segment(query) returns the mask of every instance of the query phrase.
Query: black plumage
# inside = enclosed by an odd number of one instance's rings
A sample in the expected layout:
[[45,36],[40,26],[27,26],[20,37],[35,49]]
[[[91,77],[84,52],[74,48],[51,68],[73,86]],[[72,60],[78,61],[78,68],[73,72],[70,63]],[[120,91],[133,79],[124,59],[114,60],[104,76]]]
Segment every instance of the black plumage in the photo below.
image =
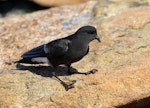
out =
[[[71,64],[80,60],[89,52],[89,43],[94,40],[97,39],[100,43],[100,37],[98,37],[97,32],[95,27],[91,26],[83,26],[73,34],[67,37],[59,39],[52,41],[47,44],[42,45],[35,48],[25,53],[21,56],[23,58],[20,60],[16,62],[21,63],[28,63],[32,64],[43,63],[47,63],[51,64],[54,68],[55,69],[57,69],[57,65],[58,66],[62,64],[66,65],[68,68],[68,73],[71,74],[72,74],[71,70],[70,69]],[[63,85],[64,85],[66,89],[72,88],[75,82],[74,82],[70,85],[68,85],[61,80],[54,74],[53,74],[56,78],[60,80]],[[88,74],[92,72],[94,72],[97,70],[93,70],[85,73],[83,74]]]

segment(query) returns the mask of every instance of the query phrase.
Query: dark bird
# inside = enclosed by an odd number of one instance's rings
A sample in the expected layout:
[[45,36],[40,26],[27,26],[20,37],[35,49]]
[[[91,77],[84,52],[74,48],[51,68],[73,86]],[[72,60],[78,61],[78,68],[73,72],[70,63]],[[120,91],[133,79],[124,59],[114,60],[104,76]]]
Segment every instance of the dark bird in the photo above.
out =
[[[80,60],[86,55],[88,54],[89,50],[89,43],[94,40],[96,39],[97,40],[100,42],[100,38],[97,34],[96,28],[92,26],[83,26],[73,34],[67,37],[55,40],[32,49],[21,56],[23,58],[20,60],[16,62],[19,63],[27,63],[32,64],[47,63],[51,65],[55,70],[56,71],[58,66],[62,64],[68,67],[68,74],[78,73],[80,72],[72,72],[71,69],[71,64]],[[74,79],[70,85],[69,85],[64,82],[59,78],[55,75],[55,72],[52,72],[53,76],[55,77],[62,83],[66,90],[70,90],[69,89],[74,87],[75,80]],[[92,70],[87,72],[81,73],[79,74],[83,74],[87,75],[91,73],[94,73],[98,70],[94,69]]]

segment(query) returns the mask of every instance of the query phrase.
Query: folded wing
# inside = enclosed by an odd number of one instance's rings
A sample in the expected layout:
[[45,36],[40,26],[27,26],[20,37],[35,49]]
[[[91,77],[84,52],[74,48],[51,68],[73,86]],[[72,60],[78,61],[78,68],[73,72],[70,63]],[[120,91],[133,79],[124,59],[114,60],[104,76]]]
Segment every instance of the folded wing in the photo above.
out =
[[54,41],[47,44],[45,48],[45,52],[47,53],[48,57],[52,58],[51,57],[53,58],[58,57],[60,57],[66,54],[69,48],[69,44],[72,42],[70,40],[62,39],[60,40]]
[[32,49],[25,53],[21,56],[23,58],[20,60],[16,62],[21,63],[26,63],[33,64],[46,63],[51,64],[51,62],[47,59],[50,58],[56,58],[62,56],[66,54],[69,48],[69,43],[70,45],[71,41],[64,39],[60,39],[62,40],[53,41],[47,44],[42,45]]

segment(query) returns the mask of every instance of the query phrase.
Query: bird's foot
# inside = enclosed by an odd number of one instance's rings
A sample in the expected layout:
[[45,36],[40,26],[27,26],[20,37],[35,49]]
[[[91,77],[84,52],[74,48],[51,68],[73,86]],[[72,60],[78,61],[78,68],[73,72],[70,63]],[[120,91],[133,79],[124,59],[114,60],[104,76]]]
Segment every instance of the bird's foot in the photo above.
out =
[[61,82],[61,83],[64,87],[66,91],[67,91],[72,88],[74,88],[74,84],[76,83],[76,80],[74,80],[70,82],[72,83],[70,84],[68,84],[64,82]]
[[67,84],[69,83],[66,83],[54,74],[56,73],[54,72],[52,72],[52,74],[55,78],[59,80],[59,81],[64,87],[66,91],[67,91],[72,88],[74,88],[74,84],[76,83],[76,80],[72,80],[71,83]]
[[93,69],[90,71],[85,73],[85,75],[88,75],[92,73],[93,74],[97,72],[98,70],[97,69]]
[[77,71],[71,74],[82,74],[87,75],[96,73],[98,70],[96,69],[92,69],[91,71],[85,72],[79,72]]

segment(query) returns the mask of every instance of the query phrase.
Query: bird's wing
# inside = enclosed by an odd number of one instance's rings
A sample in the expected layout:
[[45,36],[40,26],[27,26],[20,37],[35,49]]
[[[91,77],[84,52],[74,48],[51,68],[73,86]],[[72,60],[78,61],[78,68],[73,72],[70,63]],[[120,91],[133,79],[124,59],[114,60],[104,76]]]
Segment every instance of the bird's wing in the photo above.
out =
[[59,57],[64,55],[64,53],[65,55],[67,51],[68,51],[70,43],[71,43],[71,41],[66,39],[58,39],[60,40],[53,41],[47,44],[45,48],[45,51],[49,57]]
[[46,57],[46,54],[44,49],[45,45],[40,45],[42,46],[39,46],[30,50],[22,55],[21,57],[25,59],[27,59],[39,57]]

